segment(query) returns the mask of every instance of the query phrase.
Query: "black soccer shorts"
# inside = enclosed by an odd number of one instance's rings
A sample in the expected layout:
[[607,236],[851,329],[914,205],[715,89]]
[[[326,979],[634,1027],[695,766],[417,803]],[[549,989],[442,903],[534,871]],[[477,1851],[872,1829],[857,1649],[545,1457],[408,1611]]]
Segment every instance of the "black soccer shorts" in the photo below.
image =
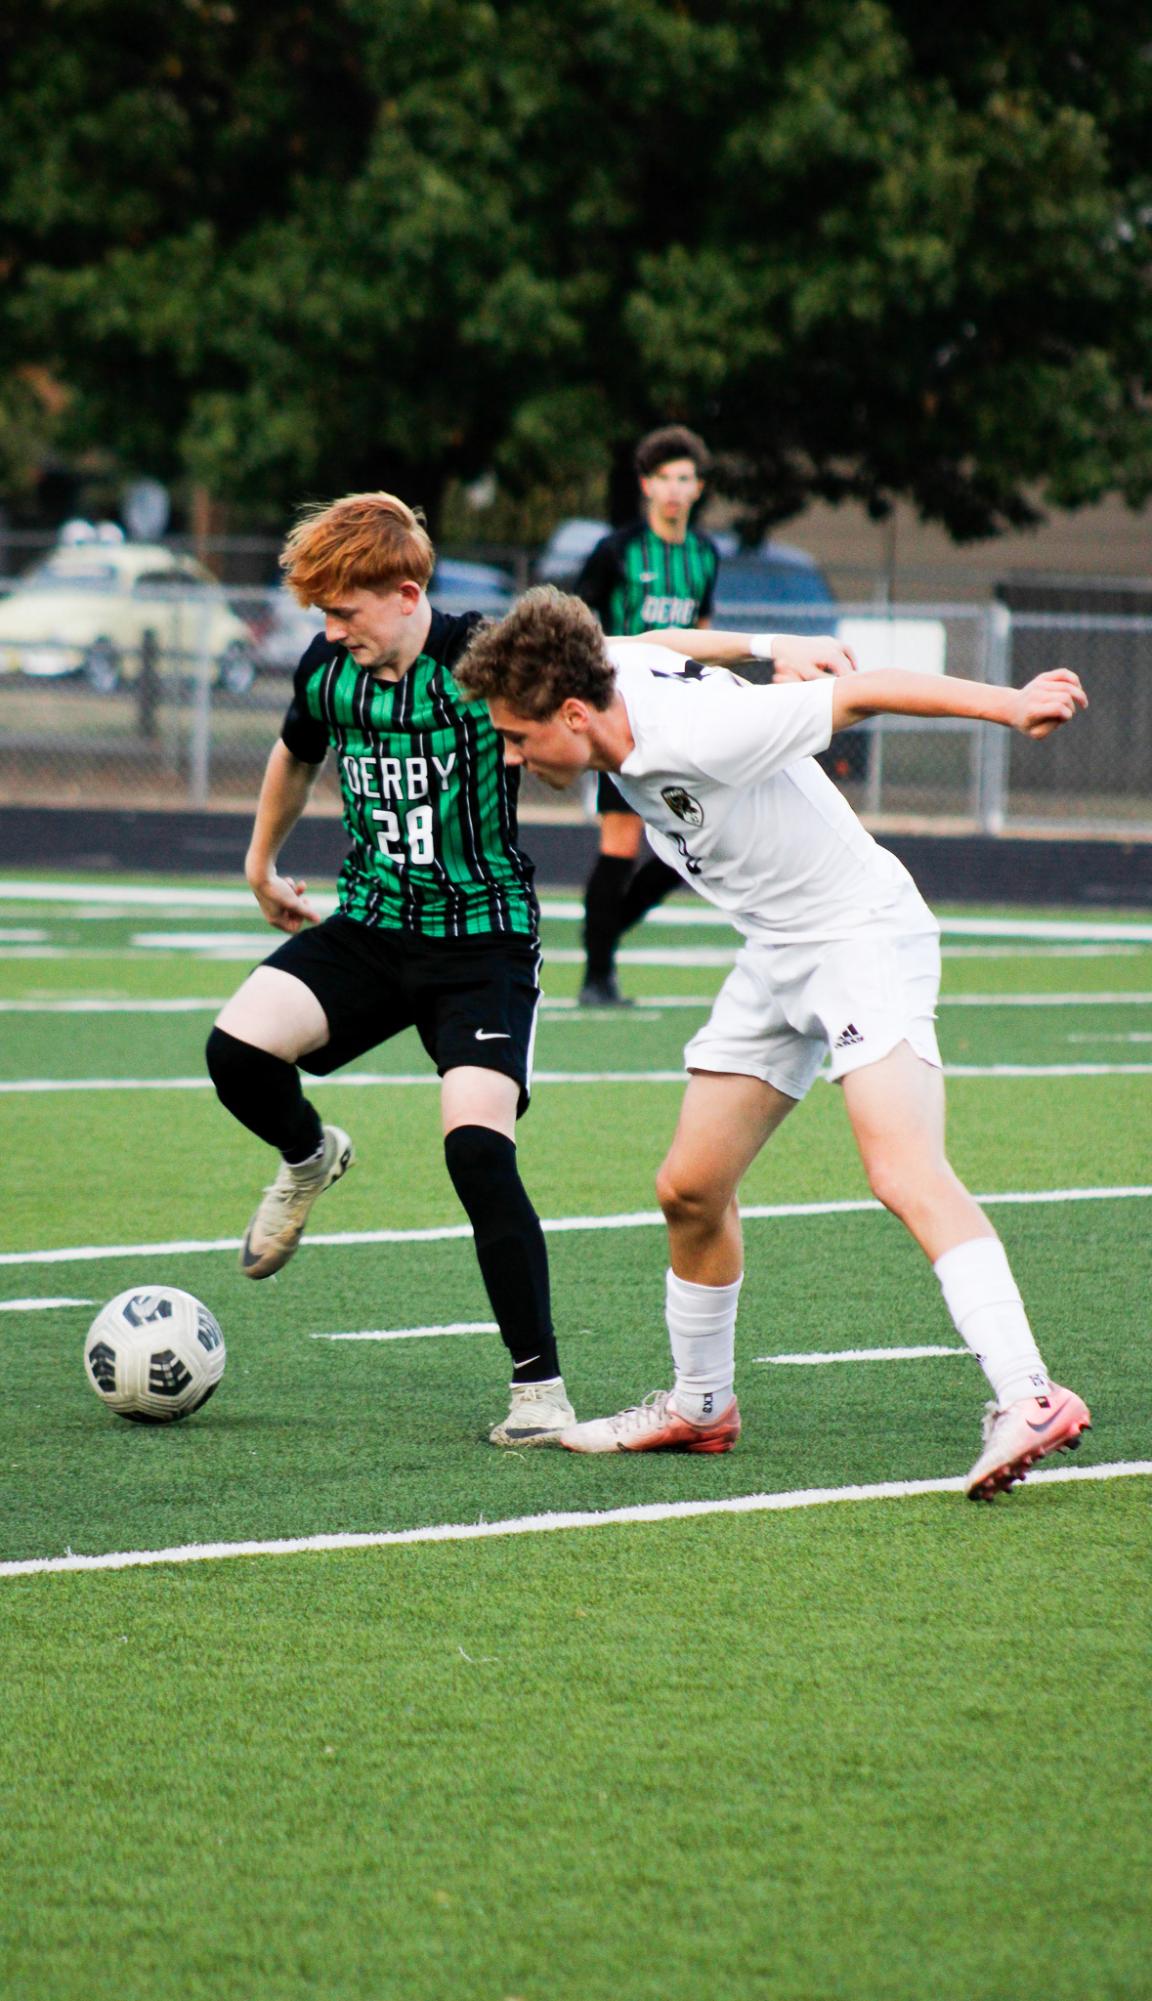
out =
[[539,950],[534,941],[522,938],[426,939],[393,930],[377,929],[338,914],[289,938],[264,963],[300,979],[317,998],[329,1022],[330,1042],[298,1060],[302,1070],[326,1076],[413,1025],[440,1075],[460,1066],[488,1067],[515,1080],[519,1087],[518,1117],[528,1107],[539,985]]

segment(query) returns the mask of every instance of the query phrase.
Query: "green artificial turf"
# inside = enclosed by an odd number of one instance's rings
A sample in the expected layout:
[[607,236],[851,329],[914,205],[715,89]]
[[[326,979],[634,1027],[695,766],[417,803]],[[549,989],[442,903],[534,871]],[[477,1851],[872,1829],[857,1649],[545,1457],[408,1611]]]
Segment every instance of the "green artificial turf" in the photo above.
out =
[[[13,2001],[730,2001],[1098,2001],[1149,1997],[1147,1781],[1149,1482],[1029,1484],[985,1510],[948,1495],[441,1544],[0,1580],[0,1995]],[[352,1130],[361,1156],[280,1278],[253,1286],[228,1250],[107,1256],[107,1247],[240,1237],[268,1162],[204,1090],[7,1094],[3,1252],[104,1246],[96,1258],[0,1265],[0,1302],[55,1295],[93,1303],[0,1315],[0,1560],[413,1527],[958,1476],[972,1463],[986,1384],[969,1356],[776,1367],[768,1355],[956,1342],[929,1268],[895,1221],[878,1211],[750,1219],[737,1347],[744,1437],[730,1456],[602,1459],[490,1448],[485,1431],[505,1407],[506,1360],[495,1334],[341,1343],[316,1336],[491,1318],[466,1239],[320,1244],[319,1234],[460,1227],[441,1156],[435,1087],[318,1085],[322,1110]],[[80,917],[71,906],[2,904],[4,924],[42,929],[53,958],[7,958],[0,997],[198,997],[197,1014],[3,1014],[0,1077],[195,1077],[212,1008],[241,982],[246,965],[139,945],[142,935],[180,929],[256,934],[254,916],[164,908]],[[628,966],[630,992],[700,996],[701,1008],[546,1014],[536,1050],[540,1071],[625,1071],[637,1082],[541,1085],[519,1136],[525,1178],[545,1218],[653,1212],[653,1173],[674,1127],[682,1087],[638,1074],[673,1069],[723,968]],[[1051,1369],[1087,1396],[1095,1425],[1077,1466],[1149,1458],[1148,1199],[1081,1199],[994,1208]],[[949,1150],[973,1189],[1022,1193],[1147,1185],[1152,1076],[952,1078]],[[1147,1061],[1152,966],[1148,948],[1096,957],[959,943],[945,959],[945,994],[1132,994],[1123,1005],[942,1007],[940,1041],[952,1065]],[[668,1381],[661,1227],[552,1232],[548,1240],[565,1376],[582,1415],[613,1409]],[[229,1366],[213,1402],[176,1427],[128,1426],[105,1411],[84,1380],[81,1338],[100,1300],[142,1282],[182,1286],[208,1301],[226,1329]],[[820,1082],[747,1177],[746,1205],[866,1200],[839,1094]],[[647,925],[645,947],[723,946],[725,932]],[[427,1071],[410,1036],[358,1067],[393,1074]],[[571,999],[580,968],[552,961],[546,991]],[[577,926],[549,919],[545,946],[570,952]]]
[[0,1825],[0,1969],[9,2001],[140,1996],[148,2001],[388,1997],[388,2001],[691,2001],[708,1994],[776,2001],[916,2001],[986,1995],[1129,2001],[1148,1990],[1147,1637],[1131,1616],[1146,1579],[1147,1524],[1131,1487],[1026,1492],[1010,1510],[975,1511],[944,1498],[484,1543],[25,1582],[5,1588],[6,1646],[13,1669],[0,1766],[21,1807]]

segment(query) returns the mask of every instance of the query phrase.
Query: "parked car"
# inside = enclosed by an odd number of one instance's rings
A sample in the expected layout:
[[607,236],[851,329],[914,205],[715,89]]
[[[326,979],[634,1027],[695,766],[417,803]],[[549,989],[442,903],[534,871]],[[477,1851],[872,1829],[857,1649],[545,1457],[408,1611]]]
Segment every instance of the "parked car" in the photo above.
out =
[[[265,608],[254,617],[258,665],[261,671],[293,673],[307,647],[324,628],[324,615],[316,607],[301,607],[288,588],[283,585],[269,595]],[[429,596],[437,608],[454,616],[471,609],[498,617],[511,607],[515,593],[510,573],[488,564],[444,558],[438,562],[429,586]]]
[[316,636],[324,630],[324,615],[314,607],[301,607],[286,586],[281,586],[268,594],[260,608],[252,614],[252,625],[255,636],[257,665],[260,672],[293,673],[303,654]]
[[740,630],[752,621],[759,624],[758,612],[763,609],[782,630],[815,634],[834,630],[836,597],[819,565],[809,553],[790,544],[768,540],[753,548],[744,548],[735,536],[721,534],[714,536],[722,558],[716,588],[713,622],[719,629]]
[[494,617],[502,616],[511,606],[516,595],[514,579],[508,571],[490,564],[441,557],[429,585],[429,597],[438,609],[454,616],[473,609]]
[[611,531],[609,523],[586,517],[574,517],[559,523],[533,563],[533,581],[537,583],[551,583],[562,589],[572,589],[588,555],[600,540]]
[[160,671],[192,670],[204,650],[214,664],[216,682],[231,694],[245,693],[255,676],[255,650],[251,630],[218,595],[217,579],[197,561],[158,545],[101,539],[67,541],[18,579],[11,595],[0,604],[0,670],[45,678],[80,675],[96,692],[109,693],[140,673],[144,633],[157,635]]

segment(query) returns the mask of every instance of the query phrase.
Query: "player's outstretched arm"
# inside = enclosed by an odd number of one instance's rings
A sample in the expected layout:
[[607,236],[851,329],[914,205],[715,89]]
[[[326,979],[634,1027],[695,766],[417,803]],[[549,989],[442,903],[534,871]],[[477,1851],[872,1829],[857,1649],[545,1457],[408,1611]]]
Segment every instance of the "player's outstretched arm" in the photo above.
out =
[[307,922],[319,922],[319,914],[305,897],[306,883],[278,873],[277,860],[281,846],[303,813],[320,766],[304,763],[293,756],[282,741],[277,741],[270,754],[257,806],[254,826],[245,863],[245,877],[266,920],[274,927],[294,934]]
[[[798,635],[716,631],[709,628],[668,628],[645,633],[635,644],[660,645],[673,652],[711,664],[730,666],[758,658],[774,661],[776,682],[795,681],[854,674],[858,664],[852,651],[830,635],[806,638]],[[614,649],[630,642],[613,639]]]
[[838,681],[833,691],[833,729],[840,729],[882,713],[940,717],[964,717],[995,722],[1036,738],[1045,737],[1087,706],[1088,700],[1077,675],[1069,669],[1054,669],[1040,675],[1020,690],[950,677],[886,670],[859,676],[850,682]]

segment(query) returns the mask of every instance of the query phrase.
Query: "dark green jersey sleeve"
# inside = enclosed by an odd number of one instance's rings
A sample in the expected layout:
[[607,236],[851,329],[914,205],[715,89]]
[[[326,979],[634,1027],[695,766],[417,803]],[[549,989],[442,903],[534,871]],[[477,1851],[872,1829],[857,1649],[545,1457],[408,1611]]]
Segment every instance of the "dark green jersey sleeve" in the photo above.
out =
[[590,552],[576,581],[574,591],[596,614],[605,630],[609,632],[613,596],[623,580],[624,573],[620,557],[620,535],[616,532],[603,537]]

